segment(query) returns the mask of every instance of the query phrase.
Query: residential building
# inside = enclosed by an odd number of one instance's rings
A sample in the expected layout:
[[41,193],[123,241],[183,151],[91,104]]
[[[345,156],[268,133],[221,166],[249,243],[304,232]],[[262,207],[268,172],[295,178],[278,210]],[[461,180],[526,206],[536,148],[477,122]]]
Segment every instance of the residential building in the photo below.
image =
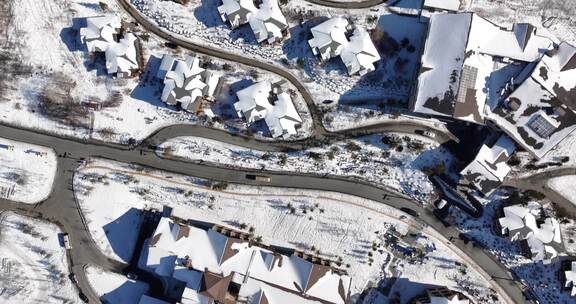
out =
[[296,129],[302,122],[289,94],[285,92],[281,92],[278,84],[272,84],[268,79],[254,84],[237,92],[238,101],[233,105],[239,117],[244,117],[247,123],[250,124],[263,119],[268,127],[273,138],[282,137],[287,138],[297,133]]
[[279,7],[277,0],[262,0],[258,7],[254,3],[252,0],[223,0],[222,5],[217,8],[224,23],[228,21],[233,29],[245,24],[249,24],[256,38],[259,43],[266,41],[270,43],[281,41],[287,32],[288,24]]
[[519,241],[524,255],[534,261],[541,261],[545,264],[551,263],[557,259],[558,255],[563,249],[560,227],[558,221],[554,218],[545,216],[541,205],[535,202],[530,202],[525,205],[513,205],[504,207],[500,212],[500,216],[496,223],[500,234],[507,237],[512,241]]
[[80,33],[81,41],[86,44],[87,48],[90,53],[103,53],[105,57],[107,73],[119,77],[127,77],[132,75],[139,70],[140,66],[138,59],[139,41],[132,33],[124,31],[120,17],[113,16],[101,16],[99,17],[91,17],[86,19],[87,26],[80,29]]
[[308,41],[313,53],[318,56],[323,60],[327,60],[331,58],[340,57],[347,69],[349,75],[353,75],[358,74],[363,75],[375,70],[374,63],[379,61],[381,58],[368,33],[364,28],[356,28],[348,40],[347,34],[351,29],[347,19],[340,17],[334,17],[312,28],[311,30],[313,38]]
[[163,79],[164,85],[161,100],[170,105],[175,105],[180,104],[181,108],[190,112],[198,112],[201,108],[203,100],[210,101],[214,99],[221,87],[222,81],[221,77],[201,67],[199,58],[188,56],[185,61],[178,60],[169,55],[164,55],[157,73],[156,78]]
[[461,171],[461,178],[464,183],[471,185],[487,197],[497,188],[501,185],[511,169],[507,162],[514,152],[516,147],[512,139],[505,135],[501,135],[493,145],[483,145],[474,160]]
[[184,303],[303,303],[345,304],[349,301],[351,279],[342,271],[328,266],[326,261],[318,259],[319,263],[311,262],[316,259],[295,253],[290,255],[278,253],[270,247],[255,244],[248,241],[245,234],[221,227],[214,227],[207,230],[179,223],[169,218],[164,217],[160,221],[147,247],[146,267],[161,277],[174,279],[183,283],[184,287],[179,302]]
[[512,92],[506,99],[491,111],[489,119],[501,129],[513,138],[520,145],[539,159],[576,129],[576,47],[566,43],[562,43],[544,54],[535,67],[529,66],[530,76],[516,88]]
[[570,260],[563,261],[562,266],[560,270],[560,277],[562,284],[563,289],[569,291],[571,296],[576,297],[576,260],[572,259],[568,259]]
[[472,303],[466,296],[459,292],[451,290],[445,287],[429,288],[422,294],[416,297],[409,302],[411,304],[467,304]]
[[492,107],[500,101],[502,88],[493,86],[500,83],[500,78],[505,78],[503,67],[515,62],[520,63],[534,62],[540,59],[544,51],[552,47],[552,42],[549,38],[539,35],[536,28],[528,24],[515,24],[511,30],[502,28],[473,13],[459,13],[457,14],[435,14],[431,16],[416,89],[411,102],[412,110],[419,113],[442,117],[453,118],[478,124],[485,124],[486,117],[485,110],[486,105]]

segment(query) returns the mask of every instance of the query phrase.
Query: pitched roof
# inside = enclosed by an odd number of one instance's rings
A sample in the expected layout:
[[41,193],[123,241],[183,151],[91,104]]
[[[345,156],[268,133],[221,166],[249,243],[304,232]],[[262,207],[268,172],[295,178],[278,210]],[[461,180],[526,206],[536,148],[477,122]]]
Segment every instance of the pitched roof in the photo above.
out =
[[454,11],[458,11],[460,7],[461,1],[462,0],[424,0],[424,7],[440,9]]
[[570,269],[564,271],[564,275],[565,279],[564,285],[566,288],[570,288],[571,296],[576,296],[576,261],[572,261],[570,265]]
[[319,55],[324,60],[325,60],[339,56],[348,44],[348,40],[346,36],[349,25],[348,20],[342,17],[334,17],[318,25],[311,28],[313,38],[308,41],[308,42],[314,54]]
[[217,8],[224,22],[229,21],[232,27],[235,28],[244,24],[249,24],[256,38],[259,43],[266,41],[272,43],[282,38],[284,32],[288,29],[288,24],[279,7],[277,0],[262,0],[261,4],[257,8],[252,0],[223,0],[223,4]]
[[532,71],[530,77],[517,87],[504,102],[489,113],[488,118],[527,150],[537,157],[540,158],[576,129],[576,68],[572,63],[576,63],[576,48],[566,43],[562,43],[554,49],[546,53]]
[[254,84],[237,92],[238,101],[233,105],[239,117],[244,117],[249,124],[264,119],[273,137],[278,137],[282,136],[287,137],[296,134],[296,128],[302,121],[295,107],[289,94],[284,92],[277,94],[273,94],[272,85],[270,81],[266,80]]
[[479,190],[486,195],[492,193],[496,188],[500,186],[511,169],[506,163],[516,149],[514,142],[507,135],[501,135],[491,148],[485,144],[481,148],[475,159],[461,171],[462,177],[470,182]]

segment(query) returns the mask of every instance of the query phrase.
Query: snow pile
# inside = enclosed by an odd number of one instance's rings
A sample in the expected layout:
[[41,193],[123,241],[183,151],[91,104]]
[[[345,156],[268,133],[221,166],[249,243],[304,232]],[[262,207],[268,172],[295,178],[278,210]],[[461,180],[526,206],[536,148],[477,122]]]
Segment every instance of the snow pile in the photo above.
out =
[[[411,151],[407,148],[402,152],[392,149],[387,145],[380,142],[382,137],[375,135],[329,145],[319,148],[311,148],[306,150],[286,153],[257,151],[198,137],[178,137],[162,143],[159,148],[158,153],[166,157],[177,157],[192,161],[204,161],[232,167],[325,175],[352,177],[368,182],[391,188],[426,203],[434,188],[428,178],[421,170],[427,167],[434,167],[443,161],[447,166],[451,159],[448,153],[441,148],[420,153],[420,151]],[[430,148],[430,144],[422,144],[422,150]]]
[[44,147],[13,141],[6,139],[0,138],[0,198],[30,204],[37,203],[47,198],[51,192],[57,168],[57,158],[55,152],[51,149]]
[[99,295],[102,302],[107,303],[138,304],[141,297],[147,292],[149,287],[146,283],[128,279],[123,275],[109,272],[94,266],[90,266],[86,268],[86,276],[93,290]]
[[68,271],[65,250],[60,244],[60,229],[53,224],[10,213],[0,213],[0,303],[45,303],[49,304],[64,303],[81,303],[76,290],[68,278]]

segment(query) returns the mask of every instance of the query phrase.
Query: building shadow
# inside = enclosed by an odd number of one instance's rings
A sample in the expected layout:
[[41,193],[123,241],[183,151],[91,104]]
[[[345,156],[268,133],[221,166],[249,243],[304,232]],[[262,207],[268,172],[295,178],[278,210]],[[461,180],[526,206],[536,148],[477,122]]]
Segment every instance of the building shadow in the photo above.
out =
[[140,282],[131,281],[127,280],[123,284],[111,291],[102,295],[100,299],[103,304],[108,304],[127,303],[125,304],[133,303],[135,304],[139,302],[140,297],[147,292],[148,286]]
[[102,227],[105,232],[106,236],[111,247],[115,254],[123,260],[127,262],[130,261],[135,250],[135,246],[142,221],[142,214],[141,210],[134,208],[130,208],[129,210],[113,221],[107,224]]
[[133,90],[131,93],[131,98],[143,101],[158,107],[169,109],[176,111],[178,109],[174,106],[171,106],[161,101],[161,96],[164,85],[163,84],[163,80],[156,78],[156,75],[160,66],[161,58],[151,55],[145,68],[143,73],[140,76],[139,83]]
[[224,26],[226,24],[222,20],[218,11],[218,6],[222,5],[222,0],[202,0],[201,5],[197,7],[194,11],[194,17],[205,26],[208,28],[211,28],[220,26]]

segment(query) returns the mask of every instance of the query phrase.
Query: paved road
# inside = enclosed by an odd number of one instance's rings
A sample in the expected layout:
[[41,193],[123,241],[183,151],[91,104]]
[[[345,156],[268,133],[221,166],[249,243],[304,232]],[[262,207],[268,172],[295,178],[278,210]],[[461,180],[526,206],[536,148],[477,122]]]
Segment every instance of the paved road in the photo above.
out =
[[393,2],[395,1],[383,0],[362,0],[352,1],[324,0],[304,0],[307,2],[327,7],[341,8],[348,9],[356,9],[369,8],[381,4],[388,2]]
[[[458,230],[444,227],[430,212],[411,200],[390,190],[341,178],[326,178],[302,174],[271,174],[272,178],[271,186],[277,186],[340,192],[373,200],[398,208],[409,208],[419,213],[421,225],[431,228],[447,240],[453,238],[456,250],[462,250],[462,258],[473,264],[481,272],[485,271],[489,277],[502,278],[496,280],[499,293],[507,296],[509,304],[525,302],[520,288],[513,282],[508,270],[491,256],[482,250],[466,245],[458,240]],[[70,235],[73,248],[72,253],[77,277],[84,292],[94,301],[97,297],[88,286],[81,270],[84,264],[93,264],[119,273],[125,266],[109,260],[93,245],[75,201],[72,186],[72,179],[78,161],[68,158],[59,158],[59,167],[52,193],[46,201],[34,206],[4,202],[0,205],[0,210],[9,210],[38,213],[47,219],[60,223]],[[148,152],[141,155],[138,150],[129,150],[111,146],[104,146],[97,143],[81,142],[0,125],[0,134],[4,137],[13,140],[51,147],[59,154],[70,153],[72,158],[86,158],[94,156],[102,157],[128,163],[135,163],[161,170],[203,178],[234,183],[257,184],[257,182],[245,179],[245,175],[251,170],[226,169],[207,164],[196,164],[158,158],[154,153]],[[226,138],[219,138],[212,139],[226,142]]]

